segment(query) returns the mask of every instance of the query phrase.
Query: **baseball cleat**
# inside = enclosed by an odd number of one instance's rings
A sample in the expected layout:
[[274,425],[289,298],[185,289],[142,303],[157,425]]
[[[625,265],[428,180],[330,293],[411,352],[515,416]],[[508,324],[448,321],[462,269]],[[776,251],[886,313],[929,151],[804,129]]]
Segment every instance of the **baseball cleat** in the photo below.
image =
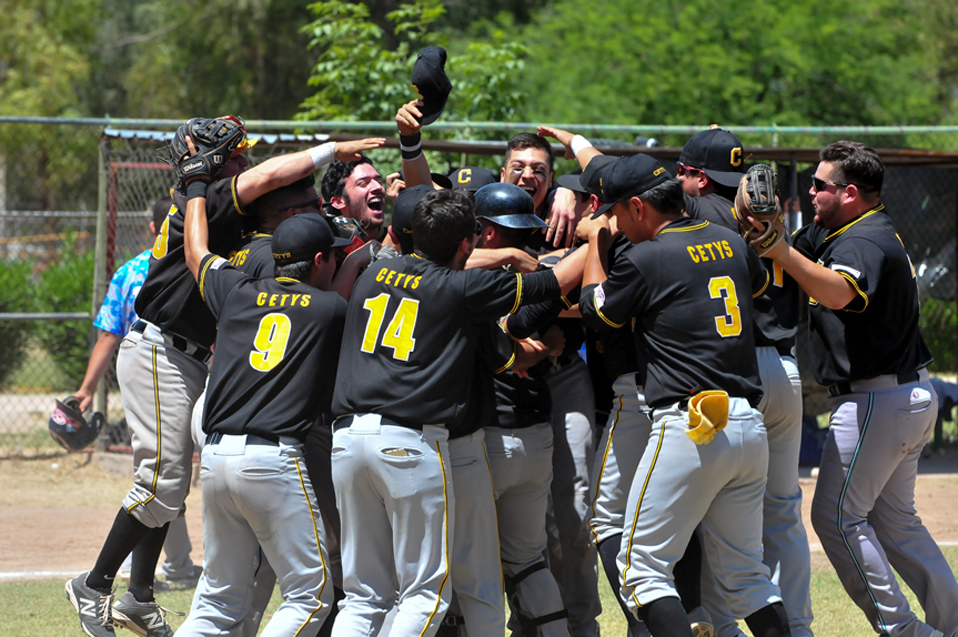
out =
[[65,592],[68,599],[77,611],[83,632],[90,637],[100,637],[115,635],[111,613],[113,594],[104,594],[87,586],[86,581],[89,572],[84,572],[65,584]]
[[142,603],[136,600],[131,592],[127,591],[117,599],[112,611],[113,620],[116,625],[127,629],[141,637],[173,637],[173,631],[165,619],[165,615],[168,610],[160,606],[154,601]]
[[690,626],[693,637],[714,637],[714,629],[711,617],[707,611],[703,607],[699,606],[688,613],[689,616]]

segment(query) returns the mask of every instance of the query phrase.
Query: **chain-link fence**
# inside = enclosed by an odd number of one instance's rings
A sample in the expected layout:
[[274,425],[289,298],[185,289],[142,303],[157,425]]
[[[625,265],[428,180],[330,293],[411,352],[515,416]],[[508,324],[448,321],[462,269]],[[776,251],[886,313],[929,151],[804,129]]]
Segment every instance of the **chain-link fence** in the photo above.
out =
[[[162,160],[162,149],[178,122],[117,120],[47,120],[0,118],[0,456],[57,452],[45,428],[56,399],[80,388],[97,331],[90,326],[115,269],[152,245],[149,227],[153,202],[169,193],[172,172]],[[857,139],[879,148],[888,169],[882,198],[916,266],[922,297],[922,331],[936,358],[934,371],[953,376],[958,370],[958,326],[956,322],[956,244],[958,237],[958,129],[780,129],[743,127],[733,131],[745,142],[748,161],[774,161],[778,167],[781,193],[795,211],[811,212],[809,186],[819,147],[837,139]],[[443,172],[460,165],[500,166],[504,142],[447,139],[499,131],[503,141],[519,130],[534,130],[534,125],[436,123],[426,137],[446,137],[447,141],[426,140],[432,169]],[[383,134],[395,125],[381,122],[312,124],[285,122],[249,122],[250,136],[260,138],[249,154],[252,163],[319,143],[326,135],[301,134],[301,129],[330,132],[329,139]],[[610,154],[629,154],[640,150],[660,157],[670,168],[695,127],[568,127],[594,138]],[[93,405],[114,424],[123,418],[112,365]],[[389,148],[371,153],[383,175],[399,168],[398,140],[390,140]],[[557,174],[573,169],[574,163],[558,159]],[[651,137],[661,140],[656,146],[646,146]]]

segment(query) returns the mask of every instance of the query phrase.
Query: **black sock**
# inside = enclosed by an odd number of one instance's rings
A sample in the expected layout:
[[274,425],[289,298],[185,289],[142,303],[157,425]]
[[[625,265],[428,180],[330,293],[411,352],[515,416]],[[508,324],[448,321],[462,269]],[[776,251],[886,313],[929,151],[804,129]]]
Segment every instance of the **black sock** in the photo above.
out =
[[112,590],[115,576],[123,562],[149,529],[121,508],[116,517],[95,564],[87,578],[86,586],[103,591]]
[[689,619],[679,599],[674,597],[664,597],[655,600],[639,609],[639,613],[653,637],[692,637]]
[[142,602],[154,601],[153,586],[155,572],[169,526],[168,523],[160,527],[148,528],[142,539],[133,550],[130,585],[129,590],[137,601]]
[[628,609],[620,594],[621,586],[617,563],[617,556],[621,546],[621,534],[617,534],[602,541],[597,548],[604,571],[619,604],[626,618],[630,631],[634,631],[639,628],[640,623]]
[[697,532],[693,532],[683,557],[677,562],[673,570],[675,588],[681,600],[686,613],[701,605],[701,581],[702,549]]
[[791,634],[788,625],[787,614],[783,605],[781,602],[777,602],[761,608],[744,619],[754,637],[777,637]]

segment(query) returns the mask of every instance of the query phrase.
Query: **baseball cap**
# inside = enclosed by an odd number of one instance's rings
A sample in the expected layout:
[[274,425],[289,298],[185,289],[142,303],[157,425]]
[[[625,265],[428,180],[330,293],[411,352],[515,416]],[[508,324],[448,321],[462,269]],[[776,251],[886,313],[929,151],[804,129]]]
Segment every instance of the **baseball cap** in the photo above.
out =
[[728,131],[715,126],[695,134],[686,143],[679,158],[679,162],[702,170],[717,183],[729,187],[737,187],[745,170],[742,142],[734,135]]
[[[648,155],[640,153],[632,156],[616,159],[606,164],[593,179],[597,179],[601,194],[597,195],[601,201],[605,202],[592,217],[594,219],[604,214],[618,202],[635,196],[639,196],[652,188],[669,180],[670,176],[658,160]],[[595,160],[594,158],[587,167],[587,171]]]
[[413,214],[415,207],[424,196],[434,190],[432,186],[421,184],[405,188],[399,193],[393,207],[391,226],[399,241],[401,250],[405,254],[410,254],[413,249],[412,224]]
[[444,48],[435,46],[430,46],[421,50],[413,67],[411,82],[424,104],[419,108],[423,115],[422,125],[428,125],[435,121],[443,110],[452,88],[451,82],[446,75],[444,69],[447,56]]
[[[441,173],[431,172],[431,179],[435,184],[444,189],[452,189],[452,183],[449,177]],[[403,170],[399,170],[399,179],[404,180]]]
[[557,185],[581,193],[587,193],[589,192],[585,186],[581,183],[581,170],[566,174],[559,176],[556,180]]
[[471,166],[467,166],[452,171],[448,174],[453,187],[466,189],[474,192],[486,185],[498,182],[500,178],[492,171],[484,168]]
[[351,240],[335,236],[329,224],[324,217],[316,213],[305,213],[285,219],[274,231],[271,243],[274,261],[278,265],[285,265],[311,259],[318,253],[325,253],[331,248],[351,246]]

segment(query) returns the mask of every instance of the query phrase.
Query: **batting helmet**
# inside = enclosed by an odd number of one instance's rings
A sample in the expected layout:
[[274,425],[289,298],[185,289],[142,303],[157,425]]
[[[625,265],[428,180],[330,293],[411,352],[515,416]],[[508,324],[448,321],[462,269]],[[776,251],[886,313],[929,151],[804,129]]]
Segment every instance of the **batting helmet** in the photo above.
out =
[[475,194],[475,217],[482,218],[507,228],[522,229],[529,229],[548,228],[547,224],[535,215],[535,206],[532,197],[525,191],[517,186],[506,183],[494,183],[481,187]]
[[56,400],[56,407],[51,416],[48,423],[50,434],[56,442],[69,451],[81,451],[95,441],[99,434],[104,422],[103,413],[95,412],[88,424],[79,410],[79,399],[74,396],[69,396],[62,401]]

